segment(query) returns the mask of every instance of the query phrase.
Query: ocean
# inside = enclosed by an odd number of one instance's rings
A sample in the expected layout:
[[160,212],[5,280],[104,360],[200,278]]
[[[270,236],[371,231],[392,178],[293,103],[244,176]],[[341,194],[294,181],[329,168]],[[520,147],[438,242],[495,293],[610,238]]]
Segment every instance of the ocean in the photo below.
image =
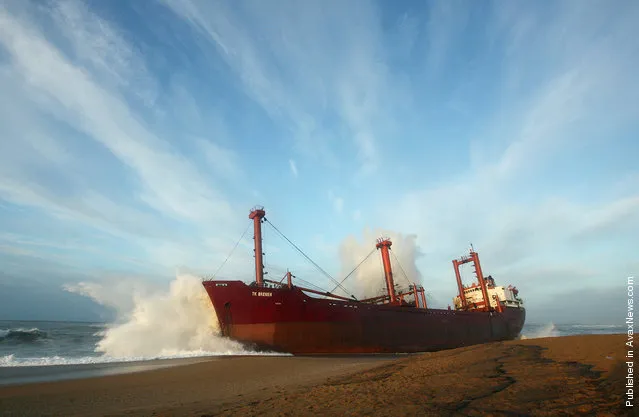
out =
[[[211,356],[245,355],[259,353],[248,351],[211,333],[208,337],[200,335],[201,346],[191,344],[190,349],[166,349],[174,346],[173,333],[167,335],[166,346],[161,346],[161,339],[153,339],[154,349],[104,349],[105,342],[113,338],[112,332],[121,330],[120,325],[110,325],[102,323],[63,322],[41,321],[0,321],[0,367],[95,364],[100,363],[129,362],[145,360]],[[565,325],[549,323],[545,324],[526,324],[522,333],[522,338],[554,337],[567,335],[623,333],[626,328],[622,325],[587,325],[577,324]],[[135,345],[136,341],[129,333],[128,337],[120,338],[121,342]]]

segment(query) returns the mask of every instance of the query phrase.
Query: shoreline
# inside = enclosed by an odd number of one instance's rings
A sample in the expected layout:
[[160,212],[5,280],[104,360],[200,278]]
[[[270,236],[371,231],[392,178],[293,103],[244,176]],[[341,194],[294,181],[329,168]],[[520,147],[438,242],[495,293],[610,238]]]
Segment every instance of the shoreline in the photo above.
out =
[[174,358],[170,359],[155,359],[117,362],[102,362],[78,364],[34,365],[22,366],[0,367],[0,387],[19,385],[42,382],[54,382],[79,379],[85,379],[105,376],[127,374],[171,367],[180,366],[212,360],[222,359],[226,356],[204,356],[202,357]]
[[618,415],[627,411],[623,406],[625,334],[568,336],[500,342],[429,353],[392,356],[325,357],[263,356],[190,358],[177,360],[167,366],[130,373],[69,380],[0,386],[0,414],[9,416],[30,415],[264,415],[333,415],[337,414],[404,415],[478,415],[489,413],[500,415],[510,412],[528,415],[587,414]]

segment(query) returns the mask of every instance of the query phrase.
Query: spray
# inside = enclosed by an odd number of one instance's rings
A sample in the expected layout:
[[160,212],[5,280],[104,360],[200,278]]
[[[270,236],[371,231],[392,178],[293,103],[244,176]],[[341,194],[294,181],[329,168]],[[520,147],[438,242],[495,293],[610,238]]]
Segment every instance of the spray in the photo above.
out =
[[546,324],[541,327],[529,332],[526,332],[519,337],[523,340],[526,339],[532,339],[541,338],[556,337],[560,336],[560,332],[554,324],[555,323],[551,322]]
[[[342,277],[353,270],[371,251],[375,246],[376,239],[382,236],[390,238],[393,243],[391,259],[396,284],[401,287],[406,287],[414,282],[420,284],[422,281],[422,277],[416,266],[416,261],[421,254],[416,242],[416,235],[404,235],[392,231],[377,229],[373,231],[365,229],[361,241],[351,235],[342,242],[339,253],[342,267]],[[380,254],[374,252],[343,285],[360,298],[381,295],[386,293]],[[405,272],[407,278],[403,277]]]
[[[191,275],[179,275],[170,284],[168,292],[156,292],[152,294],[132,294],[132,310],[117,311],[119,319],[101,332],[102,338],[96,346],[96,351],[115,358],[141,357],[148,358],[158,357],[239,354],[247,353],[240,344],[220,336],[219,325],[213,308],[199,278]],[[79,289],[91,287],[92,291],[83,293],[98,302],[106,304],[105,299],[111,300],[108,305],[115,308],[129,303],[114,303],[111,297],[104,297],[108,290],[104,287],[97,289],[98,284],[93,283],[89,286],[81,283],[73,287],[78,293],[82,293]]]

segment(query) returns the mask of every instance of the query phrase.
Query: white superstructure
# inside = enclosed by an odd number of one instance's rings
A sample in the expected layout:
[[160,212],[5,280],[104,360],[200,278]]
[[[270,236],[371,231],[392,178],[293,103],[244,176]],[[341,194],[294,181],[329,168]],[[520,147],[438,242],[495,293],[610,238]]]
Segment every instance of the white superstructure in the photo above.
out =
[[[499,301],[502,307],[523,307],[523,300],[518,297],[518,290],[511,286],[507,287],[494,285],[494,280],[490,276],[486,278],[487,283],[486,288],[490,302],[490,306],[496,309]],[[481,287],[475,283],[464,288],[464,293],[469,309],[483,307],[484,305]],[[455,309],[461,309],[462,305],[461,298],[458,296],[453,299],[454,303]]]

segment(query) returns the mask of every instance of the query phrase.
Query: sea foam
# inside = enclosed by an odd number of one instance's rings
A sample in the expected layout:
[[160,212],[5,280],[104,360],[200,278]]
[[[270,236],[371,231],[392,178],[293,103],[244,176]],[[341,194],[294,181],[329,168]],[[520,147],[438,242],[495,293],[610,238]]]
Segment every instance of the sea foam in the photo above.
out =
[[[97,333],[101,338],[96,346],[95,351],[102,354],[104,359],[110,361],[110,358],[133,360],[145,359],[221,355],[243,355],[255,353],[236,342],[221,336],[218,321],[211,302],[203,286],[200,278],[190,275],[180,274],[170,283],[168,291],[142,294],[137,293],[127,294],[132,298],[131,302],[113,303],[113,295],[106,286],[99,287],[94,283],[80,283],[72,287],[74,291],[90,297],[100,303],[113,307],[131,305],[131,309],[117,308],[118,319],[113,323],[108,325]],[[92,290],[83,292],[84,287]]]
[[[148,356],[112,357],[107,355],[74,357],[55,356],[39,357],[17,357],[13,354],[0,356],[0,367],[16,367],[39,366],[70,365],[98,364],[107,363],[121,363],[145,361],[207,357],[213,357],[238,355],[238,352],[234,351],[220,352],[222,351],[189,351],[187,352],[179,352],[169,355]],[[270,352],[257,352],[248,350],[241,353],[242,356],[291,356],[288,354]]]
[[550,322],[542,326],[531,331],[525,331],[520,337],[520,339],[531,339],[551,337],[557,337],[561,335],[559,330],[554,323]]
[[248,351],[240,344],[220,336],[219,326],[215,312],[199,278],[188,275],[179,275],[170,285],[168,292],[141,297],[137,297],[134,301],[133,311],[122,314],[118,323],[109,326],[102,331],[103,337],[97,345],[96,351],[112,357],[175,357],[182,354],[199,354],[203,352],[214,352],[243,354]]

